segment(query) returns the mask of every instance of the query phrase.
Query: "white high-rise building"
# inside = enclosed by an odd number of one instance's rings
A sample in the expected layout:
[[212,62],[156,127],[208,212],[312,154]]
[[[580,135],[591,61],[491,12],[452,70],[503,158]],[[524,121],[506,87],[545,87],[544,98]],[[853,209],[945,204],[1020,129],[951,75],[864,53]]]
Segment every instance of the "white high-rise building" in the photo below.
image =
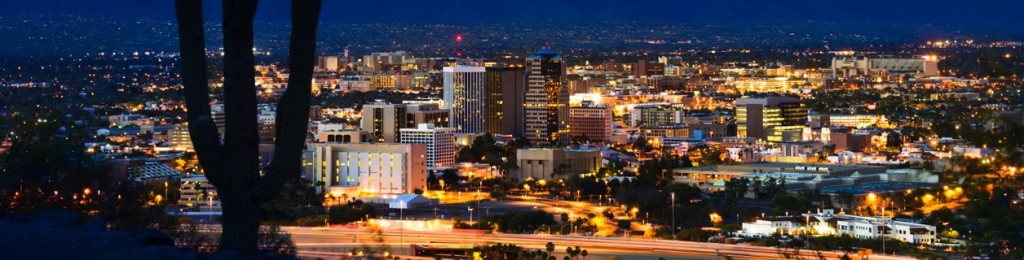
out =
[[406,128],[400,129],[401,139],[401,143],[412,144],[427,144],[427,164],[428,169],[444,168],[453,166],[455,162],[456,145],[455,140],[455,129],[436,127],[432,124],[420,124],[415,128]]
[[482,133],[486,131],[484,119],[485,113],[486,87],[485,83],[486,67],[474,66],[443,67],[443,81],[444,87],[443,92],[445,108],[450,109],[450,113],[451,127],[455,129],[458,133]]

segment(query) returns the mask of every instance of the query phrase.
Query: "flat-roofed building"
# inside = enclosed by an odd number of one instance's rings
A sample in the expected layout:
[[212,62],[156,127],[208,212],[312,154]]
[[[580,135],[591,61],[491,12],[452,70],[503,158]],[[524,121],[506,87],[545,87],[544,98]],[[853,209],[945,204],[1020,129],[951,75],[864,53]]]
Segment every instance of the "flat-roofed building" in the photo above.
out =
[[432,124],[438,127],[449,127],[450,123],[450,111],[447,109],[441,109],[439,105],[434,103],[414,104],[405,103],[407,106],[406,123],[405,127],[415,127],[420,124]]
[[443,94],[445,102],[446,108],[450,109],[451,127],[456,129],[460,133],[481,133],[485,132],[485,105],[486,100],[485,67],[479,66],[455,66],[455,67],[443,67],[444,87]]
[[612,133],[612,113],[611,109],[605,106],[596,104],[590,101],[584,101],[578,106],[570,107],[569,113],[570,123],[569,127],[571,136],[576,137],[581,136],[585,136],[590,139],[596,139],[608,141]]
[[406,126],[406,104],[391,104],[382,100],[377,100],[369,104],[363,106],[362,116],[360,125],[362,130],[372,133],[371,138],[376,142],[396,143],[400,141],[398,130]]
[[526,58],[526,90],[524,103],[525,123],[525,134],[530,143],[537,146],[549,146],[563,144],[568,141],[569,129],[569,93],[568,88],[565,84],[565,66],[562,56],[549,48],[544,48]]
[[736,100],[737,136],[742,137],[753,137],[771,142],[800,141],[802,137],[803,128],[808,122],[808,111],[799,99],[781,96],[767,98],[740,98]]
[[304,155],[305,178],[317,184],[317,190],[326,189],[329,194],[336,197],[363,198],[372,201],[383,199],[391,199],[400,194],[412,193],[416,189],[425,189],[427,169],[427,144],[353,143],[312,143]]
[[350,143],[372,142],[377,141],[373,138],[371,138],[372,134],[364,131],[352,129],[347,129],[343,130],[321,131],[317,133],[315,140],[318,142],[327,142]]
[[517,164],[520,168],[513,172],[512,177],[517,180],[524,180],[528,178],[541,179],[547,179],[564,178],[572,174],[593,173],[597,171],[602,164],[601,152],[598,150],[579,150],[548,148],[530,148],[517,150]]
[[452,167],[455,162],[456,145],[455,140],[455,129],[451,128],[436,127],[432,124],[420,124],[415,128],[404,128],[400,130],[402,137],[402,143],[409,144],[423,144],[427,145],[427,167],[431,170],[441,168]]
[[833,57],[831,64],[831,68],[835,76],[842,77],[847,77],[860,75],[871,76],[900,76],[907,75],[919,78],[928,77],[939,76],[939,71],[937,66],[938,60],[936,56],[924,56],[916,58],[898,58],[880,57],[876,58],[862,57]]

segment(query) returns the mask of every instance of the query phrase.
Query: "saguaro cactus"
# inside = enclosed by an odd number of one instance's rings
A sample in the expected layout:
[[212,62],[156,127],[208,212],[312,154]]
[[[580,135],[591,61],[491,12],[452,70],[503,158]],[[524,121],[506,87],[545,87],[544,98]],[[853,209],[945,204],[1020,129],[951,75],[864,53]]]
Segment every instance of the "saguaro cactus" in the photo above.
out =
[[260,223],[258,212],[259,206],[276,196],[285,181],[298,176],[301,168],[301,153],[304,143],[309,115],[312,76],[315,59],[316,33],[322,0],[293,0],[291,35],[289,51],[289,67],[291,71],[287,90],[279,101],[276,118],[276,144],[272,161],[260,176],[258,160],[257,97],[254,79],[253,23],[257,0],[223,0],[224,66],[224,78],[225,132],[222,144],[210,113],[205,44],[202,13],[202,0],[175,0],[182,65],[182,75],[190,133],[195,149],[209,182],[215,186],[222,204],[223,219],[220,249],[239,253],[252,258],[257,250],[257,235]]

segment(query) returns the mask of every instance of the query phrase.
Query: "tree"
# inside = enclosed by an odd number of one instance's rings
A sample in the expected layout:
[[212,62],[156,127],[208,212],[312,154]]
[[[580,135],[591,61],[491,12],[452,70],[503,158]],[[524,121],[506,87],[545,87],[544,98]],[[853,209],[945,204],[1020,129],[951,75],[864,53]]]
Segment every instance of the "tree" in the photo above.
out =
[[455,169],[448,169],[444,170],[441,177],[441,181],[443,181],[445,186],[449,186],[458,184],[460,179],[460,177],[458,173]]
[[646,137],[640,136],[632,143],[631,144],[634,150],[638,152],[650,152],[653,148],[649,143]]
[[322,0],[292,0],[292,20],[289,53],[290,76],[287,89],[278,104],[276,119],[276,144],[272,163],[260,174],[258,157],[257,96],[254,79],[253,24],[257,4],[256,0],[223,0],[224,59],[223,99],[225,105],[226,125],[222,143],[210,113],[202,0],[177,0],[175,4],[178,24],[183,81],[190,135],[194,142],[197,155],[210,183],[216,187],[222,203],[223,219],[220,250],[251,258],[255,257],[260,224],[259,213],[260,205],[274,198],[285,182],[298,176],[301,165],[301,157],[309,116],[312,76],[315,59],[316,32]]

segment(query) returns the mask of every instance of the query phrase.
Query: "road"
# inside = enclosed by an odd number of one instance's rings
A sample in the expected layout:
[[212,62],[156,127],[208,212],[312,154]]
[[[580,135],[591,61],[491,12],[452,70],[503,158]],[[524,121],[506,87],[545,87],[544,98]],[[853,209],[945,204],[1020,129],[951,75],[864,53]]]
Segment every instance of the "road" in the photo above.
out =
[[[498,243],[513,244],[526,248],[543,249],[547,241],[556,244],[559,260],[566,246],[579,246],[590,253],[589,259],[610,259],[613,255],[617,259],[656,259],[660,257],[667,259],[782,259],[782,253],[774,248],[738,245],[659,240],[603,237],[560,236],[517,234],[494,234],[397,230],[391,229],[383,230],[380,236],[359,228],[332,228],[284,227],[283,230],[290,233],[301,255],[304,253],[320,255],[324,251],[342,253],[354,248],[369,247],[391,247],[392,252],[406,255],[409,244],[440,244],[481,245]],[[832,252],[821,252],[827,259],[838,259],[842,253]],[[897,257],[873,255],[868,259],[912,259],[907,257]],[[814,259],[817,252],[809,251],[798,252],[806,259]],[[382,238],[384,242],[378,242],[377,238]]]

